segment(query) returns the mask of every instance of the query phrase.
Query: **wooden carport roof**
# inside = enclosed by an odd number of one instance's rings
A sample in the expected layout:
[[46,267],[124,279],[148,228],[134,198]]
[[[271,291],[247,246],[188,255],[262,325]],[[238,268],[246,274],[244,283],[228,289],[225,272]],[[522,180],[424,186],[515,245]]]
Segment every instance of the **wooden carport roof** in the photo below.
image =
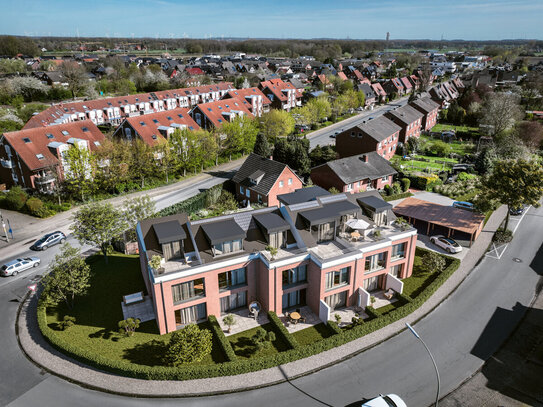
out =
[[485,215],[479,213],[457,208],[450,206],[445,206],[411,197],[406,199],[393,208],[393,212],[398,216],[406,218],[412,218],[424,221],[469,234],[476,234],[484,221]]

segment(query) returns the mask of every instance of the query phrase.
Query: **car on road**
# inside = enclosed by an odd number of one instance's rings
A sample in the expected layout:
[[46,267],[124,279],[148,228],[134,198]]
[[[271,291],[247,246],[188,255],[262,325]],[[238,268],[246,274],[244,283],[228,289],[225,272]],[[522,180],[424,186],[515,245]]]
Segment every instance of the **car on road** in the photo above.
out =
[[32,250],[45,250],[54,245],[63,243],[66,241],[66,237],[64,233],[60,231],[56,231],[45,235],[41,238],[36,241],[31,247]]
[[380,395],[377,397],[367,401],[362,404],[361,407],[407,407],[407,405],[398,395],[394,394],[390,394],[386,395]]
[[29,257],[25,258],[18,258],[7,263],[3,265],[0,269],[0,274],[4,276],[16,276],[20,272],[40,265],[40,259],[36,257]]
[[473,204],[469,202],[461,201],[456,201],[452,203],[452,205],[453,207],[467,210],[473,211],[475,208]]
[[454,240],[450,238],[446,237],[442,235],[435,235],[430,238],[430,241],[437,246],[440,247],[449,253],[453,254],[454,253],[458,253],[462,251],[462,247]]
[[510,215],[515,216],[519,216],[523,214],[526,206],[522,205],[519,207],[511,207],[509,211]]
[[344,130],[342,129],[337,131],[333,134],[329,136],[332,138],[336,138],[338,134],[339,134]]

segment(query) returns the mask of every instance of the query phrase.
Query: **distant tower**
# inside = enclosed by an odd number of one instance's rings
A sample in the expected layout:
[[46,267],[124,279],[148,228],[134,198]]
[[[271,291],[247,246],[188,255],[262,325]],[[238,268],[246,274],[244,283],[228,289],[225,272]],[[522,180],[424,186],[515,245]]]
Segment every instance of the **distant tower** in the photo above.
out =
[[390,34],[388,31],[386,34],[386,42],[388,43],[390,38]]

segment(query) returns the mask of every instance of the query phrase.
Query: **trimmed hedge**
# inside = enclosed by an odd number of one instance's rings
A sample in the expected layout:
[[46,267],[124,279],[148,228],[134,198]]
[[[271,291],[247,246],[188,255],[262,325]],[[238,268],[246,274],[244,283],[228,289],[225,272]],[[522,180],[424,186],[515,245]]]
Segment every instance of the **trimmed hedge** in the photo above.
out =
[[388,202],[390,201],[407,198],[413,196],[413,193],[409,192],[405,192],[403,193],[395,194],[393,195],[383,196],[384,201]]
[[[126,361],[111,360],[98,353],[89,351],[76,346],[61,338],[47,325],[46,308],[42,305],[38,306],[37,315],[39,327],[43,335],[52,346],[73,358],[88,365],[110,372],[130,377],[157,380],[185,380],[242,374],[256,371],[280,365],[308,357],[342,345],[382,328],[410,314],[418,308],[437,290],[458,267],[461,261],[448,257],[452,260],[445,270],[415,299],[383,316],[379,316],[369,321],[309,345],[301,346],[279,353],[260,358],[248,359],[239,359],[219,364],[201,365],[188,365],[176,367],[164,366],[147,366],[134,364]],[[329,327],[333,327],[333,322],[328,322]],[[274,319],[274,315],[270,315],[270,320]],[[292,342],[287,339],[288,344]]]
[[374,306],[367,306],[369,307],[365,307],[365,312],[371,319],[375,319],[379,317],[380,317],[380,315],[375,308],[372,307]]
[[328,320],[327,324],[330,330],[334,332],[334,334],[341,334],[343,331],[338,325],[335,321]]
[[280,337],[288,344],[291,349],[295,349],[301,347],[295,338],[295,337],[290,334],[275,312],[271,311],[268,311],[268,317],[270,322],[275,328]]
[[227,361],[233,361],[237,359],[237,356],[232,348],[230,341],[226,337],[218,322],[217,318],[213,315],[209,315],[208,318],[212,331],[215,336],[216,337],[225,356]]

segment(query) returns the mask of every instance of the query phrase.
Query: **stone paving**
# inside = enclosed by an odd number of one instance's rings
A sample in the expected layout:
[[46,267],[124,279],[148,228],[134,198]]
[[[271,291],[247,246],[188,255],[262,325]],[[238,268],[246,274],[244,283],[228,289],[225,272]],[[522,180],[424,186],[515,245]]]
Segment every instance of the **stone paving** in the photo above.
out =
[[124,319],[131,318],[136,318],[140,320],[140,322],[146,322],[155,319],[155,315],[154,311],[153,304],[149,296],[145,296],[144,301],[127,305],[123,302],[121,302],[121,305]]
[[257,320],[251,315],[249,313],[248,309],[243,308],[243,309],[233,311],[230,314],[234,315],[235,324],[229,328],[225,323],[224,325],[223,319],[226,315],[221,316],[218,320],[220,326],[226,336],[232,335],[270,323],[266,313],[259,313]]

